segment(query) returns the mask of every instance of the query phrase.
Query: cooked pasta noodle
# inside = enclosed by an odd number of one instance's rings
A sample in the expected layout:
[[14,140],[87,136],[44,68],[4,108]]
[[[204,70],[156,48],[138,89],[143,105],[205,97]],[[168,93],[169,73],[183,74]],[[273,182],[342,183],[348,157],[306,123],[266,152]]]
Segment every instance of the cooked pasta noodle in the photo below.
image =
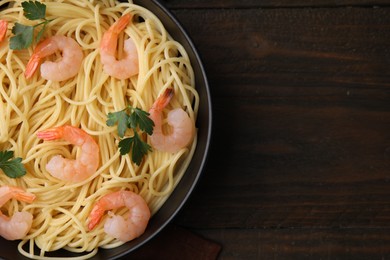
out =
[[[43,260],[49,252],[63,248],[72,252],[81,253],[79,259],[89,258],[96,254],[99,247],[108,249],[116,247],[124,243],[105,234],[102,222],[92,232],[87,229],[88,216],[95,202],[105,194],[122,189],[133,191],[143,197],[151,210],[152,215],[156,213],[176,186],[189,164],[196,146],[196,133],[192,144],[176,153],[169,153],[153,150],[146,155],[140,167],[133,163],[128,155],[123,156],[119,153],[116,127],[107,127],[106,122],[108,113],[124,109],[128,104],[148,111],[158,96],[167,88],[173,88],[175,94],[164,114],[173,108],[182,107],[195,123],[197,116],[199,97],[195,88],[195,79],[189,59],[183,46],[173,39],[156,16],[148,10],[131,2],[119,2],[111,0],[45,0],[47,19],[55,19],[47,24],[43,38],[58,35],[64,35],[75,39],[82,49],[84,56],[79,73],[68,80],[59,82],[43,79],[38,72],[28,81],[23,74],[34,47],[25,50],[10,50],[9,39],[12,35],[11,30],[7,32],[7,39],[0,43],[0,150],[13,150],[16,157],[22,157],[27,174],[20,178],[12,179],[0,173],[0,186],[11,185],[21,187],[37,196],[33,203],[10,201],[1,210],[12,216],[16,211],[26,211],[33,214],[33,224],[27,236],[19,243],[18,250],[26,257]],[[85,180],[77,183],[67,183],[50,175],[44,167],[53,155],[60,154],[68,158],[76,158],[81,149],[64,141],[45,142],[37,138],[37,131],[65,124],[80,127],[95,139],[100,148],[100,163],[96,173]],[[99,54],[99,45],[103,34],[124,12],[133,14],[132,22],[119,37],[119,49],[123,48],[123,40],[131,36],[137,48],[139,60],[139,74],[126,80],[118,80],[104,73]],[[16,22],[28,25],[35,24],[24,17],[20,1],[0,0],[0,18],[9,22],[10,26]],[[116,213],[125,215],[127,208],[120,208]]]

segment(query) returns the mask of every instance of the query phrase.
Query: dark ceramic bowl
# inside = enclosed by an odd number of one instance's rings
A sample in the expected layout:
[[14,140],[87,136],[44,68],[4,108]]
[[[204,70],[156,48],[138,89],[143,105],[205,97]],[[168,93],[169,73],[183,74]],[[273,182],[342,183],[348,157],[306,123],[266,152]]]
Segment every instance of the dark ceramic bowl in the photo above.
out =
[[[114,249],[105,250],[100,248],[97,254],[91,259],[114,259],[122,257],[145,244],[162,230],[174,217],[182,207],[187,200],[194,188],[200,176],[205,164],[208,152],[211,134],[211,129],[212,115],[210,94],[206,75],[202,64],[195,47],[187,34],[183,28],[171,13],[157,0],[135,0],[134,3],[145,7],[155,14],[162,22],[172,37],[183,45],[189,55],[194,71],[196,79],[196,88],[200,96],[200,105],[196,124],[198,129],[198,143],[192,160],[186,172],[170,197],[155,215],[151,219],[145,232],[142,236],[123,245]],[[17,248],[17,242],[13,241],[7,241],[0,237],[0,259],[14,260],[26,258],[18,253]],[[49,256],[71,257],[78,255],[60,249]]]

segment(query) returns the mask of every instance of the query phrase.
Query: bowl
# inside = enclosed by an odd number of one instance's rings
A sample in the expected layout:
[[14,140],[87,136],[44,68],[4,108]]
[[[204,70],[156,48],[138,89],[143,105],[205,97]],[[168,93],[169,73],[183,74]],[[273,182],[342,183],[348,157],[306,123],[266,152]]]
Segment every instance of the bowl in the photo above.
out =
[[[210,142],[212,121],[211,98],[206,75],[200,58],[192,41],[184,29],[176,19],[171,12],[166,9],[158,0],[134,0],[134,3],[142,6],[148,9],[156,15],[164,25],[172,37],[183,45],[189,56],[194,70],[196,81],[196,88],[200,97],[200,103],[196,125],[198,129],[198,141],[196,149],[190,164],[182,178],[173,192],[164,204],[159,210],[150,220],[147,228],[144,234],[138,238],[113,249],[99,249],[98,253],[92,259],[116,259],[122,257],[140,247],[149,241],[168,225],[179,211],[185,203],[194,189],[204,168],[206,161]],[[14,260],[19,259],[28,259],[17,252],[17,241],[9,241],[0,237],[0,259]],[[79,255],[63,250],[59,250],[48,255],[55,257],[73,257]]]

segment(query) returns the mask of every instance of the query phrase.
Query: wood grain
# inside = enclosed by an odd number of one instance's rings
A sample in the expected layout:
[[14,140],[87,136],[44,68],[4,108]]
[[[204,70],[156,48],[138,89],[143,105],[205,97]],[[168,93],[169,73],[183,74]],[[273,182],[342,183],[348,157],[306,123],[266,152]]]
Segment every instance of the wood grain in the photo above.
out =
[[[388,1],[367,2],[359,1],[339,1],[337,5],[328,1],[294,1],[294,8],[283,1],[251,1],[173,1],[165,1],[193,39],[203,60],[209,79],[212,96],[214,125],[210,156],[200,183],[174,223],[199,233],[222,244],[221,259],[346,259],[378,259],[389,257],[390,239],[390,120],[390,7],[385,7]],[[384,4],[382,8],[362,8],[363,4]],[[316,8],[301,8],[300,6],[316,6]],[[256,8],[269,5],[275,8]]]
[[189,8],[193,9],[214,8],[283,8],[300,7],[298,8],[307,7],[347,7],[351,6],[368,7],[389,6],[390,2],[387,0],[343,0],[339,1],[319,0],[293,0],[295,1],[287,0],[239,0],[241,1],[233,0],[189,0],[160,0],[163,4],[172,9],[178,9]]
[[[188,218],[197,225],[213,227],[217,225],[233,227],[245,225],[249,227],[286,226],[314,226],[346,224],[350,226],[360,225],[359,211],[363,208],[368,210],[373,198],[380,204],[389,202],[388,184],[390,139],[387,130],[390,126],[389,77],[388,68],[390,57],[385,39],[390,39],[389,27],[383,24],[390,24],[390,17],[387,9],[357,9],[350,9],[350,15],[342,17],[343,11],[330,9],[300,10],[236,10],[214,11],[177,11],[176,15],[183,20],[204,59],[205,66],[209,75],[215,116],[215,128],[208,170],[204,176],[204,192],[200,187],[192,205],[200,209],[198,214],[192,212]],[[200,16],[209,23],[203,30],[194,25],[194,20]],[[214,221],[203,214],[207,209],[211,215],[222,216]],[[229,23],[220,23],[223,17],[233,17]],[[303,217],[314,213],[320,217]],[[371,221],[387,224],[372,217]],[[231,215],[237,216],[237,220],[232,220]],[[339,213],[347,214],[340,219]]]
[[267,229],[246,230],[233,229],[227,230],[210,230],[198,232],[204,236],[217,240],[224,241],[225,246],[219,256],[220,260],[251,259],[338,259],[354,259],[358,260],[375,259],[388,259],[390,256],[390,251],[389,229],[371,229],[367,230],[359,229]]

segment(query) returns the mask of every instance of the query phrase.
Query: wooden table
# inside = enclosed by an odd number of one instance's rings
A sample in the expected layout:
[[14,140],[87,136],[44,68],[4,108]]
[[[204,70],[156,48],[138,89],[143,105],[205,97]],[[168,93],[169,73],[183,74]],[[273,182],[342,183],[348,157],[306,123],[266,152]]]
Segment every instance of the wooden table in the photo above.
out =
[[390,259],[390,1],[342,0],[338,1],[314,0],[166,0],[162,2],[179,20],[192,38],[202,58],[209,80],[212,97],[214,123],[210,156],[200,182],[184,207],[172,223],[222,245],[219,259]]

